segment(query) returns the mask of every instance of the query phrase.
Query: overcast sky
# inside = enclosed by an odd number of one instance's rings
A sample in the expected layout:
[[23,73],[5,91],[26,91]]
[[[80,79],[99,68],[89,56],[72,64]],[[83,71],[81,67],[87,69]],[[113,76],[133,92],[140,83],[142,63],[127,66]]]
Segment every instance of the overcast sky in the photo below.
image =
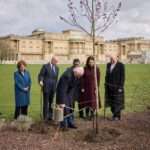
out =
[[[67,10],[66,8],[67,0],[0,0],[0,36],[1,36],[9,34],[13,34],[26,35],[31,34],[32,31],[37,28],[42,28],[45,30],[49,32],[61,32],[61,31],[69,28],[70,29],[71,27],[67,25],[59,19],[59,15],[66,16],[67,16]],[[150,38],[150,0],[123,0],[123,5],[117,23],[115,23],[103,34],[106,39],[111,39],[123,37],[136,36],[143,36],[149,38]]]

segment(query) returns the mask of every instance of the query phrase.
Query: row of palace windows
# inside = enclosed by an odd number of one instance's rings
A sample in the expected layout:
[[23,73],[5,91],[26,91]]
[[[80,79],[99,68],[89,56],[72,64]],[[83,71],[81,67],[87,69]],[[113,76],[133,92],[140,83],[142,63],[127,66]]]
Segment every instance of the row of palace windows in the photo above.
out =
[[35,44],[39,44],[39,41],[31,41],[27,40],[29,41],[22,41],[20,42],[24,44],[28,43],[33,44],[34,43]]
[[34,47],[32,46],[27,46],[23,45],[22,48],[25,49],[23,48],[28,48],[33,49],[31,48],[41,49],[41,47],[39,46]]

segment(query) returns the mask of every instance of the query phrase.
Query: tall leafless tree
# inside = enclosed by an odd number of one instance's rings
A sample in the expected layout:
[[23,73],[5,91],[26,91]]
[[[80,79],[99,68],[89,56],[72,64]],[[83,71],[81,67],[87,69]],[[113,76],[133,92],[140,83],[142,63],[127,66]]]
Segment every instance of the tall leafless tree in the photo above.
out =
[[2,61],[12,60],[16,60],[16,54],[14,49],[12,48],[11,47],[8,43],[9,42],[5,41],[0,40],[0,63],[4,62]]
[[119,10],[120,12],[121,4],[121,0],[68,0],[68,4],[67,5],[68,7],[69,17],[67,18],[60,16],[60,19],[64,21],[66,23],[72,26],[77,28],[86,33],[91,37],[93,45],[93,55],[95,59],[94,71],[95,75],[96,95],[96,102],[97,106],[96,111],[96,121],[95,119],[96,124],[95,129],[96,129],[96,133],[98,133],[98,115],[99,105],[97,80],[96,65],[96,52],[95,48],[96,42],[96,36],[97,36],[109,28],[110,26],[114,21],[118,15]]

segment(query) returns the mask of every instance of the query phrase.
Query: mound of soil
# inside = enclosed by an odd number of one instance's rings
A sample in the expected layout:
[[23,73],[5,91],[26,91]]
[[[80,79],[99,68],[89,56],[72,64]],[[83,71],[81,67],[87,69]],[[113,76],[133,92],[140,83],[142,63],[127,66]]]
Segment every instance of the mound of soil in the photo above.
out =
[[59,130],[58,126],[53,123],[47,123],[37,122],[36,124],[32,125],[31,130],[27,132],[23,132],[15,131],[8,127],[0,131],[0,150],[150,150],[150,112],[134,113],[128,114],[124,114],[121,121],[114,121],[104,120],[103,118],[99,118],[99,130],[98,134],[95,134],[95,130],[92,129],[93,124],[91,121],[87,121],[79,119],[76,119],[76,124],[78,127],[78,129],[71,129],[66,132]]
[[107,142],[117,139],[121,134],[122,133],[118,130],[114,128],[111,128],[105,127],[101,129],[100,129],[98,133],[97,134],[92,130],[89,131],[85,137],[85,138],[84,140],[88,142],[92,142],[101,143]]

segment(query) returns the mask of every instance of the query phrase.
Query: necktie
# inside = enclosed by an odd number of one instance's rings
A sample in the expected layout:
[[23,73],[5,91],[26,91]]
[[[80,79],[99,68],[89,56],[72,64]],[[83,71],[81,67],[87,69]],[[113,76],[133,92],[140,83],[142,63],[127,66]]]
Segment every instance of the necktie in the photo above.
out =
[[55,74],[55,67],[56,66],[52,65],[52,69]]

